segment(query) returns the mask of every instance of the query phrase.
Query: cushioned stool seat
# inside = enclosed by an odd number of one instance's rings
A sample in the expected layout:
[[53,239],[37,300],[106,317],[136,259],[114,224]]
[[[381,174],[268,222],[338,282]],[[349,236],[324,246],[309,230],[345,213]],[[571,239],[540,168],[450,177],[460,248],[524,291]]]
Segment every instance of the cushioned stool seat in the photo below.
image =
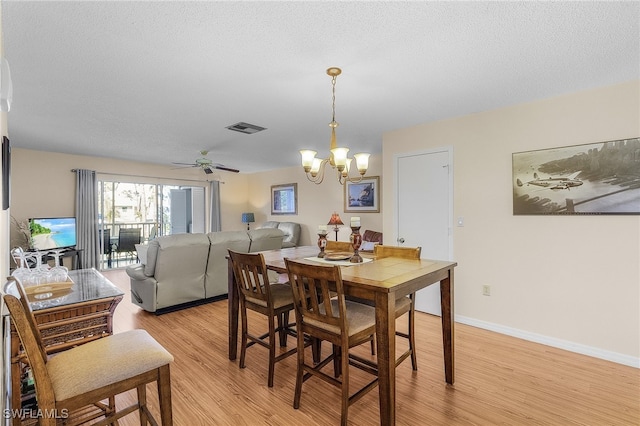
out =
[[[170,367],[174,357],[167,351],[144,330],[134,330],[104,337],[85,344],[74,347],[49,358],[42,343],[42,337],[35,321],[21,283],[15,282],[21,299],[6,293],[3,298],[19,336],[20,342],[34,378],[38,412],[46,413],[37,421],[40,426],[55,426],[62,417],[64,424],[74,424],[80,420],[82,424],[100,418],[96,425],[118,424],[118,419],[137,411],[140,425],[171,426],[172,422]],[[156,421],[148,408],[146,384],[157,382],[160,422]],[[121,409],[116,409],[115,396],[135,389],[137,394],[137,402]],[[87,406],[98,409],[86,411]],[[74,419],[75,414],[80,417]]]
[[54,390],[57,399],[62,400],[86,393],[97,388],[104,387],[120,381],[160,367],[173,361],[173,356],[160,345],[144,330],[132,330],[93,341],[75,348],[71,351],[62,352],[50,359],[46,365]]

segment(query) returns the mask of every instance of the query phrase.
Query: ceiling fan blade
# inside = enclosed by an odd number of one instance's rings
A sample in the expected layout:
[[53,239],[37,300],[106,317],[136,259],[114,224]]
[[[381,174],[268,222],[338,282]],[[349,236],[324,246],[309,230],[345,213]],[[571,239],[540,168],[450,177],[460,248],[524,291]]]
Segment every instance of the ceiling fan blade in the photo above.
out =
[[174,167],[170,169],[172,170],[176,170],[188,168],[198,167],[199,166],[189,165],[183,165],[185,166]]
[[172,162],[172,164],[177,165],[181,165],[185,167],[198,167],[202,168],[205,173],[209,174],[213,173],[213,170],[219,170],[231,172],[235,173],[239,173],[238,169],[227,167],[222,164],[218,163],[213,163],[209,158],[205,158],[209,151],[202,150],[200,152],[203,157],[196,159],[195,163],[190,163]]
[[239,171],[240,170],[231,168],[221,165],[211,165],[210,168],[212,168],[220,170],[227,171],[235,173],[239,173]]

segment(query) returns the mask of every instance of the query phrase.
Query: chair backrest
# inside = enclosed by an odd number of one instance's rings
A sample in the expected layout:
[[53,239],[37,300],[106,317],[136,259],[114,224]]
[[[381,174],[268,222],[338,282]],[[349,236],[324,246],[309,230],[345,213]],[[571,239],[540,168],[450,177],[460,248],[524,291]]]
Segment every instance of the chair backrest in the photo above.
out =
[[[284,258],[293,292],[296,315],[296,319],[304,331],[309,326],[321,332],[328,332],[332,334],[342,334],[347,331],[346,306],[344,291],[340,268],[336,266],[330,267],[318,265],[311,265]],[[336,297],[337,304],[331,303],[331,298]]]
[[335,241],[327,240],[325,248],[325,250],[332,251],[354,252],[353,251],[353,246],[350,242],[340,241]]
[[393,257],[397,257],[409,259],[420,259],[421,253],[421,247],[406,247],[394,246],[376,245],[374,248],[374,255],[376,258]]
[[261,253],[246,253],[236,252],[229,249],[228,251],[232,262],[235,279],[239,289],[240,297],[247,301],[265,307],[272,307],[270,285],[268,278],[267,270],[264,258]]
[[383,244],[383,240],[382,238],[383,234],[380,232],[369,230],[365,230],[362,236],[362,240],[364,241],[375,242],[373,243]]
[[40,349],[45,360],[47,359],[44,342],[40,331],[37,327],[36,323],[31,307],[29,303],[28,297],[20,280],[15,277],[9,277],[8,280],[13,281],[16,289],[19,294],[19,300],[27,317],[29,326],[30,326]]
[[34,334],[35,323],[30,312],[25,312],[23,305],[17,297],[6,293],[3,298],[7,307],[32,371],[35,381],[36,397],[38,401],[38,408],[43,410],[52,409],[55,405],[55,398],[53,389],[49,375],[46,367],[47,359],[44,349],[39,343],[35,333]]
[[99,229],[99,233],[98,236],[100,237],[98,238],[102,240],[103,254],[107,254],[111,253],[110,230],[109,227],[104,229]]
[[122,228],[119,230],[118,243],[118,251],[135,251],[135,244],[139,244],[141,241],[141,228]]

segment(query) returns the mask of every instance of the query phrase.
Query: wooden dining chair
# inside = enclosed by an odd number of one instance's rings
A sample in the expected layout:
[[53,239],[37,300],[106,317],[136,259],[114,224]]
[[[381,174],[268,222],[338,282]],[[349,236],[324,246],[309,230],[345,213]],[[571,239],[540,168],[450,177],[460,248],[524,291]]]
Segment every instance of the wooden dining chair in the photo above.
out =
[[[141,425],[159,425],[147,408],[146,385],[157,381],[161,425],[166,426],[172,425],[171,393],[169,364],[173,361],[172,355],[167,351],[144,330],[133,330],[105,337],[70,349],[48,358],[28,303],[10,294],[5,294],[3,298],[15,327],[34,378],[38,413],[43,413],[39,420],[40,426],[55,426],[58,420],[63,420],[79,410],[89,406],[99,407],[100,411],[88,418],[83,410],[83,422],[105,417],[95,424],[116,424],[117,420],[137,410],[139,414]],[[137,389],[137,402],[119,411],[115,408],[115,395]]]
[[27,313],[27,316],[32,318],[32,320],[28,321],[27,324],[31,329],[35,339],[38,347],[44,359],[47,359],[48,356],[46,350],[45,344],[39,329],[38,328],[30,306],[28,297],[20,280],[15,277],[12,276],[8,277],[8,281],[12,281],[19,295],[19,300],[25,313]]
[[[314,375],[341,389],[341,425],[347,426],[348,407],[357,401],[377,385],[377,365],[372,361],[350,354],[349,349],[366,342],[375,330],[375,307],[346,300],[339,266],[311,265],[285,259],[290,282],[294,294],[298,349],[296,383],[293,407],[299,409],[303,382]],[[304,349],[305,335],[330,342],[333,346],[333,352],[318,363],[306,363]],[[372,374],[376,377],[350,396],[349,388],[349,364]],[[334,374],[330,375],[321,370],[333,361]]]
[[337,241],[327,240],[326,243],[325,250],[328,251],[351,252],[355,251],[353,250],[353,246],[350,242],[342,241]]
[[[417,360],[415,338],[415,292],[411,294],[396,301],[396,311],[395,313],[396,319],[407,313],[408,313],[408,324],[407,333],[396,331],[396,335],[408,339],[409,345],[409,349],[396,359],[396,366],[410,356],[413,371],[417,371]],[[374,248],[374,255],[376,259],[388,257],[396,257],[408,259],[420,259],[421,253],[421,247],[406,247],[396,246],[376,245]]]
[[[282,360],[296,352],[297,347],[276,356],[276,331],[279,335],[279,347],[286,347],[288,335],[297,336],[292,323],[289,323],[289,313],[294,309],[292,292],[289,284],[269,282],[267,271],[263,255],[259,253],[242,253],[228,250],[232,263],[233,271],[238,288],[241,323],[241,348],[239,366],[245,369],[246,352],[247,348],[255,344],[265,347],[269,350],[268,367],[268,387],[273,387],[275,363]],[[247,309],[257,312],[267,317],[269,331],[261,335],[249,334],[248,327]],[[274,325],[277,318],[277,327]]]
[[[353,246],[350,242],[342,241],[335,241],[327,240],[325,251],[330,252],[334,251],[341,252],[349,253],[349,252],[353,253]],[[371,354],[375,356],[375,339],[373,333],[369,340],[370,340]],[[355,302],[365,303],[363,299],[355,298],[350,296],[346,296],[346,300],[357,301]]]

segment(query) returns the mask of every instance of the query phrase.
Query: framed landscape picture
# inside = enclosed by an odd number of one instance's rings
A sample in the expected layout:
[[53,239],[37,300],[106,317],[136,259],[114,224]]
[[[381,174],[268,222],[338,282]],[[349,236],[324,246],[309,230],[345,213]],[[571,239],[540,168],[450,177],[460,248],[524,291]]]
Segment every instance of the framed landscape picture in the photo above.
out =
[[372,212],[376,213],[380,212],[380,199],[379,176],[365,177],[360,182],[346,182],[344,189],[344,211],[348,213],[353,212]]
[[271,214],[274,215],[297,214],[297,183],[291,183],[289,184],[275,185],[271,186]]
[[640,138],[632,138],[588,144],[516,153],[512,154],[513,184],[513,215],[640,215]]

